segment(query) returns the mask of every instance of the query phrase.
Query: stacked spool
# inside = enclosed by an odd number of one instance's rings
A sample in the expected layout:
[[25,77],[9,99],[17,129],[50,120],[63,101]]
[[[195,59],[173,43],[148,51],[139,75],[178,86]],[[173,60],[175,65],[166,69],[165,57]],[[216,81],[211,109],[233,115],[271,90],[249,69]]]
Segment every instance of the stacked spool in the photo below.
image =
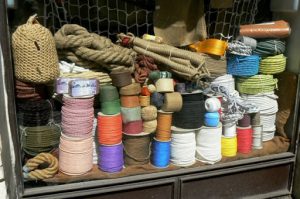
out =
[[143,86],[141,92],[140,99],[140,103],[142,107],[141,111],[141,115],[143,122],[143,132],[148,133],[153,133],[156,131],[157,125],[157,109],[155,106],[151,105],[150,104],[150,98],[151,94],[147,86]]
[[72,97],[67,94],[63,94],[63,104],[61,113],[62,115],[62,121],[61,125],[62,129],[62,136],[60,137],[59,152],[59,170],[64,173],[68,175],[81,175],[91,170],[93,165],[93,134],[94,112],[94,96],[87,96],[83,95],[79,97]]
[[244,117],[239,120],[238,121],[238,125],[236,129],[237,131],[237,150],[239,153],[246,154],[250,153],[252,150],[252,142],[253,136],[252,138],[253,132],[251,124],[251,119],[250,114],[245,114],[242,116]]

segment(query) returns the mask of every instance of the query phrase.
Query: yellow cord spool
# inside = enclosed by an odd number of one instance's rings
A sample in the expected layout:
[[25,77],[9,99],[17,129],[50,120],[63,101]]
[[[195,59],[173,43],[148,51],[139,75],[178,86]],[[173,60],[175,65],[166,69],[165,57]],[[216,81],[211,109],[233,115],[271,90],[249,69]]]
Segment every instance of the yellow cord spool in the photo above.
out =
[[219,39],[209,39],[199,42],[196,43],[189,46],[192,49],[198,52],[210,54],[219,56],[223,56],[224,55],[227,48],[227,42]]
[[222,156],[227,157],[232,157],[236,156],[237,152],[237,139],[236,135],[235,137],[228,137],[222,136],[221,143],[221,150]]

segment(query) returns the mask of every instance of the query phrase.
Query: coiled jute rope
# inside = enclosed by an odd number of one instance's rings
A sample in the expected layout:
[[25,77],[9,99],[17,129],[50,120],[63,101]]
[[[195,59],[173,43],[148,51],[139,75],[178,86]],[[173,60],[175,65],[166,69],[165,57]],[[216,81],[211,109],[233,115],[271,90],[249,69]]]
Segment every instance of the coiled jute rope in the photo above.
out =
[[267,39],[259,41],[256,48],[253,52],[253,53],[258,55],[262,57],[272,56],[274,55],[283,54],[285,51],[285,42],[277,39]]
[[135,66],[134,77],[136,82],[139,83],[144,83],[148,77],[152,70],[153,71],[158,70],[158,68],[153,58],[148,56],[142,55],[138,55],[136,58],[135,62]]
[[[173,72],[178,75],[187,80],[198,80],[204,77],[208,77],[210,75],[208,70],[206,69],[204,59],[201,55],[196,53],[176,48],[169,45],[156,43],[138,38],[131,34],[124,35],[126,34],[122,33],[118,35],[119,40],[123,45],[128,46],[133,45],[133,50],[140,54],[145,55],[151,57],[156,61],[166,65]],[[183,62],[186,63],[188,64],[183,64]]]
[[[25,180],[41,180],[49,178],[52,178],[58,171],[58,159],[49,153],[41,153],[39,154],[33,158],[29,159],[23,167],[23,176]],[[45,164],[45,163],[49,165],[45,168],[41,169],[37,168],[42,164]]]
[[150,96],[139,96],[139,101],[141,106],[143,107],[150,106]]
[[282,54],[279,55],[271,56],[263,58],[260,63],[259,70],[260,73],[263,74],[275,74],[280,73],[284,71],[286,66],[286,57]]
[[93,63],[94,67],[104,67],[109,70],[129,68],[130,66],[133,70],[133,58],[136,57],[136,53],[133,50],[124,48],[120,46],[113,44],[110,39],[93,33],[89,33],[86,29],[78,25],[74,24],[66,24],[56,32],[54,37],[58,51],[66,51],[74,54],[69,56],[63,55],[71,61],[79,65],[86,65],[82,61]]

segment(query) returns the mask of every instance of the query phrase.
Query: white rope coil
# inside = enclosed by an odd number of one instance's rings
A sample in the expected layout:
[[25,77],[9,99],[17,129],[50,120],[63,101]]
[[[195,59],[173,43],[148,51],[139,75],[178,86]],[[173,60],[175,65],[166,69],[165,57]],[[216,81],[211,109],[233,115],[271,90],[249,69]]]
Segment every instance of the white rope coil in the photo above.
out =
[[202,162],[210,164],[213,164],[221,160],[222,157],[221,152],[221,145],[222,129],[222,125],[221,123],[216,127],[201,127],[201,129],[196,131],[196,159]]
[[195,163],[196,139],[195,141],[195,131],[191,130],[180,130],[177,128],[172,127],[171,142],[171,161],[174,165],[184,167],[192,165]]
[[236,92],[235,87],[235,82],[233,76],[229,74],[227,74],[222,76],[221,76],[215,79],[211,84],[220,85],[218,86],[223,86],[227,89],[230,94],[234,93]]

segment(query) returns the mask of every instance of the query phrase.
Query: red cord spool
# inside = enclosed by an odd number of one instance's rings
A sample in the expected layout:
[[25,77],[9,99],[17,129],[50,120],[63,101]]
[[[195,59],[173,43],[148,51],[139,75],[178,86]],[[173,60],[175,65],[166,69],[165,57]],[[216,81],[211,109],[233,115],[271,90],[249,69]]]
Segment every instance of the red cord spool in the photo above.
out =
[[249,127],[237,127],[237,149],[239,153],[247,154],[251,152],[252,148],[252,137],[253,131],[251,127],[252,126],[247,126]]
[[130,135],[134,134],[138,134],[142,132],[143,130],[143,124],[142,120],[136,120],[138,121],[134,121],[126,123],[124,124],[123,122],[123,132]]

